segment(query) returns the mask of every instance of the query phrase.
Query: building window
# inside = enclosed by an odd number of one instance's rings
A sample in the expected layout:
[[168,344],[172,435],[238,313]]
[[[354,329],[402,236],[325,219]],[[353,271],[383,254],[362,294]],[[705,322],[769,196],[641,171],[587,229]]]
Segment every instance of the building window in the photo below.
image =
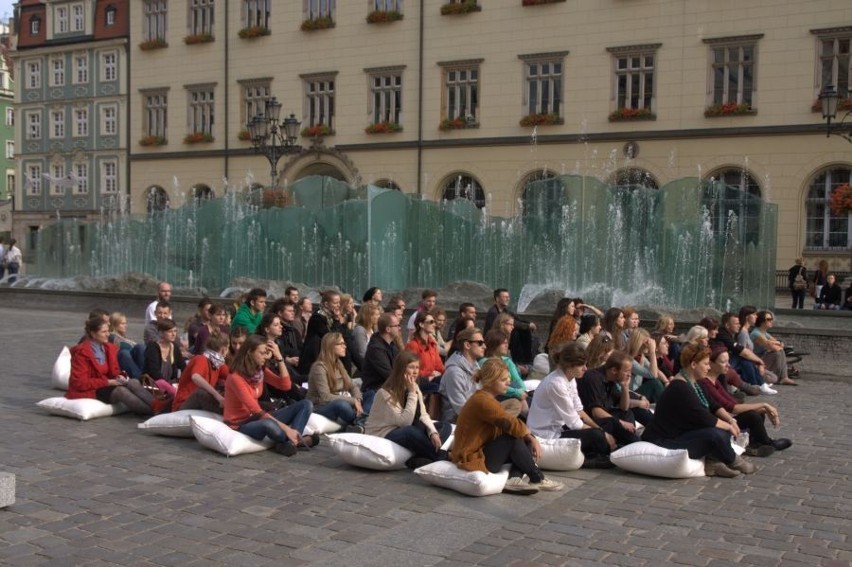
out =
[[6,143],[6,154],[5,154],[7,159],[13,159],[15,156],[15,142],[11,140],[7,140]]
[[196,205],[200,205],[203,201],[212,199],[215,196],[212,188],[205,184],[195,184],[191,189],[191,195],[193,200]]
[[520,58],[525,61],[525,77],[524,98],[525,110],[528,115],[543,114],[555,114],[561,118],[563,113],[563,80],[564,58],[565,52],[556,54],[524,56]]
[[372,3],[373,4],[372,9],[373,11],[386,12],[397,12],[402,13],[403,9],[403,0],[373,0]]
[[481,185],[476,179],[471,176],[462,174],[450,178],[444,186],[442,193],[442,201],[449,201],[459,199],[466,199],[472,201],[477,208],[483,208],[485,205],[485,194]]
[[65,137],[65,114],[64,110],[52,110],[49,112],[50,120],[50,138],[55,139],[60,139]]
[[41,61],[32,61],[27,63],[27,83],[29,89],[41,88]]
[[117,162],[113,160],[109,160],[101,162],[101,192],[105,194],[113,194],[118,192],[118,179],[117,170],[118,172]]
[[246,124],[256,116],[265,114],[265,102],[270,99],[271,93],[271,80],[267,79],[257,80],[242,81],[243,91],[243,110],[244,114],[241,118],[243,124]]
[[810,183],[806,201],[806,239],[805,248],[812,250],[837,250],[850,249],[852,242],[852,214],[838,215],[833,213],[830,206],[830,201],[833,190],[837,187],[844,184],[852,184],[852,169],[846,168],[831,168],[824,171],[816,176]]
[[615,71],[615,89],[614,96],[617,110],[629,109],[654,111],[655,54],[660,44],[611,48],[607,48],[613,55]]
[[102,67],[101,80],[105,82],[115,81],[117,77],[117,54],[114,52],[110,52],[102,54]]
[[190,31],[190,35],[213,34],[214,27],[214,0],[191,0],[190,9]]
[[79,108],[74,111],[75,118],[74,127],[74,137],[84,137],[88,136],[89,130],[88,131],[89,117],[88,109],[84,108]]
[[101,108],[101,135],[115,135],[117,132],[117,108],[111,105],[109,106],[105,106]]
[[305,19],[310,20],[321,18],[334,18],[335,0],[307,0],[306,7]]
[[6,126],[14,126],[15,124],[15,112],[13,108],[7,108],[6,111],[6,118],[5,120]]
[[25,117],[27,128],[27,140],[37,140],[41,139],[41,111],[35,111],[33,112],[26,112]]
[[25,185],[26,194],[29,196],[37,196],[41,195],[42,189],[42,168],[40,164],[29,164],[26,169],[27,175],[27,179]]
[[444,84],[442,105],[443,109],[442,118],[448,120],[463,119],[471,123],[477,123],[479,118],[479,64],[481,60],[477,61],[439,64],[443,67],[443,80]]
[[51,165],[50,187],[49,190],[51,195],[64,195],[66,183],[65,166],[63,163],[55,163]]
[[30,19],[30,35],[37,35],[40,33],[40,29],[41,19],[37,16],[35,16]]
[[113,6],[109,6],[106,10],[105,15],[105,22],[106,26],[112,26],[115,24],[116,20],[117,9]]
[[88,187],[88,164],[84,162],[73,164],[73,194],[87,194],[89,190]]
[[756,180],[748,171],[741,168],[731,168],[711,173],[708,177],[711,182],[719,182],[721,187],[709,194],[705,193],[704,205],[709,211],[711,225],[715,234],[721,235],[732,234],[741,242],[757,244],[760,238],[762,204],[760,187]]
[[85,53],[74,57],[74,84],[86,84],[89,80],[88,57]]
[[167,12],[167,0],[144,0],[143,13],[143,39],[147,41],[161,40],[165,42],[166,36]]
[[188,129],[190,134],[197,133],[213,135],[214,121],[214,92],[213,88],[209,88],[197,89],[193,88],[189,93]]
[[56,27],[57,33],[64,33],[68,32],[68,12],[67,7],[56,7]]
[[51,86],[64,86],[65,82],[65,63],[64,59],[51,59]]
[[308,126],[315,126],[324,125],[333,130],[334,126],[335,86],[335,80],[334,76],[325,76],[323,77],[313,77],[305,79],[306,101],[307,110]]
[[73,31],[78,32],[84,31],[85,28],[84,11],[83,5],[78,4],[73,6],[72,9],[73,18],[72,22],[73,28],[72,26]]
[[14,173],[7,173],[6,178],[6,182],[7,192],[11,192],[15,191],[16,177]]
[[392,70],[381,73],[374,73],[370,75],[370,88],[372,119],[373,124],[384,123],[400,124],[402,107],[402,70]]
[[852,84],[852,58],[850,54],[852,50],[852,28],[846,27],[840,30],[827,33],[817,30],[813,33],[818,33],[818,57],[820,88],[830,85],[834,85],[841,97],[852,98],[852,93],[849,88]]
[[244,0],[244,5],[243,3],[245,27],[257,27],[269,29],[270,25],[271,11],[271,0]]
[[146,206],[148,214],[154,214],[168,209],[170,205],[170,200],[168,194],[164,188],[156,185],[148,188],[146,192]]
[[732,104],[752,106],[755,78],[755,66],[757,47],[757,40],[762,36],[750,36],[739,38],[726,38],[715,40],[705,40],[710,46],[711,96],[710,105],[716,105]]
[[167,92],[152,92],[144,93],[145,108],[144,125],[146,135],[165,138],[167,129]]

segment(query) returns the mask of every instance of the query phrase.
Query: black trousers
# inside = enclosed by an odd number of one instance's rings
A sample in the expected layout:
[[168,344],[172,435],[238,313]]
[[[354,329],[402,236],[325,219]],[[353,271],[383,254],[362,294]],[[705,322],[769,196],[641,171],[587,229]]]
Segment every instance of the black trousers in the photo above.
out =
[[532,483],[540,483],[544,476],[536,464],[529,449],[524,440],[507,435],[502,435],[485,444],[483,450],[485,456],[486,468],[493,473],[499,472],[504,464],[511,463],[510,477],[519,477],[526,473]]
[[607,441],[603,430],[599,429],[580,429],[576,430],[566,429],[562,429],[561,438],[573,438],[581,440],[581,450],[586,457],[605,456],[610,454],[610,447]]
[[770,444],[772,441],[767,432],[765,426],[765,415],[753,410],[751,410],[734,416],[741,431],[749,430],[749,445],[763,445]]

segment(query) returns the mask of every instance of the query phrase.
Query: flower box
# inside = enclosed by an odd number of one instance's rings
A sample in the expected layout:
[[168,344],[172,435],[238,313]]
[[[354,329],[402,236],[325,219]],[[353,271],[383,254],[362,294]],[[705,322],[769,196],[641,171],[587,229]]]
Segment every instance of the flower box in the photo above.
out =
[[832,190],[830,201],[830,209],[833,214],[842,217],[852,213],[852,187],[848,184],[844,184],[836,187]]
[[520,120],[520,125],[524,127],[551,125],[559,125],[564,124],[564,120],[556,113],[538,113],[536,114],[531,114],[524,117]]
[[264,26],[249,26],[242,29],[238,31],[238,36],[243,39],[252,39],[256,38],[270,35],[271,33],[270,29]]
[[[839,112],[844,111],[852,111],[852,98],[838,98],[837,111]],[[816,99],[812,105],[812,112],[822,113],[822,102],[820,99]]]
[[377,123],[371,124],[364,130],[368,134],[375,134],[394,133],[402,131],[402,127],[400,124],[391,122],[381,122]]
[[183,40],[186,45],[191,45],[214,42],[215,38],[212,34],[208,33],[197,34],[187,35]]
[[705,108],[704,115],[706,117],[736,116],[747,115],[754,115],[758,112],[747,103],[725,103],[723,104],[715,104]]
[[480,12],[482,8],[478,5],[477,0],[465,0],[462,2],[444,4],[441,8],[441,15],[453,15],[466,14],[476,12]]
[[471,117],[466,118],[462,117],[459,117],[454,119],[449,119],[447,118],[443,119],[439,125],[439,129],[443,131],[472,128],[478,128],[479,124]]
[[656,120],[656,115],[649,109],[621,108],[611,113],[608,118],[609,122],[631,121]]
[[168,47],[168,43],[164,39],[160,38],[157,38],[141,42],[138,46],[140,50],[146,51],[151,50],[160,49]]
[[320,124],[318,125],[311,126],[301,129],[300,135],[303,137],[313,138],[322,137],[334,134],[334,131],[328,126],[324,124]]
[[244,129],[245,130],[241,130],[238,134],[238,139],[242,141],[250,141],[251,139],[251,135],[249,131]]
[[322,17],[304,20],[301,25],[301,31],[311,31],[334,28],[335,24],[334,20],[330,17],[326,16],[327,17]]
[[152,135],[148,136],[145,136],[139,140],[139,145],[144,146],[162,146],[167,144],[167,139],[162,136],[157,136]]
[[214,141],[214,137],[210,134],[206,133],[196,132],[187,135],[184,139],[184,144],[210,143]]
[[522,6],[533,6],[565,2],[567,0],[522,0]]
[[376,10],[369,13],[366,19],[367,23],[371,24],[392,22],[402,20],[404,16],[400,12],[393,10],[388,11]]

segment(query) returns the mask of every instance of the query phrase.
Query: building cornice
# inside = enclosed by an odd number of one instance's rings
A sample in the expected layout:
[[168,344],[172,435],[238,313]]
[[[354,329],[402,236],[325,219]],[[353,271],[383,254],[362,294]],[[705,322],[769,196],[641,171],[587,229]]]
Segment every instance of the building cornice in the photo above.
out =
[[35,47],[27,47],[9,51],[9,55],[13,60],[29,58],[37,56],[48,55],[56,53],[66,53],[70,51],[82,51],[96,48],[111,47],[119,47],[126,46],[128,42],[127,38],[116,38],[84,42],[86,43],[69,43],[62,45],[42,45]]
[[620,54],[655,51],[659,49],[662,45],[662,43],[650,43],[648,44],[642,44],[611,47],[607,47],[606,51],[613,54]]
[[757,34],[734,36],[730,36],[715,38],[706,38],[702,40],[703,43],[712,45],[719,44],[738,43],[753,42],[761,39],[766,35],[761,33]]

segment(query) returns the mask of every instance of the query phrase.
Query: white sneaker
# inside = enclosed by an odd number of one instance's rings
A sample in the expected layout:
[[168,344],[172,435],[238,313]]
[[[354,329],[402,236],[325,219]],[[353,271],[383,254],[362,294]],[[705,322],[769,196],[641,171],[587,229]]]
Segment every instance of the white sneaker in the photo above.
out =
[[531,495],[537,493],[539,489],[539,485],[532,485],[525,479],[521,477],[513,477],[508,479],[504,487],[503,492],[521,495]]
[[769,384],[763,383],[765,384],[760,385],[760,390],[762,394],[770,395],[774,395],[778,394],[777,390],[775,390],[768,385]]
[[545,477],[541,482],[537,483],[530,483],[530,486],[537,488],[543,491],[557,491],[562,490],[564,486],[562,482],[555,481]]

